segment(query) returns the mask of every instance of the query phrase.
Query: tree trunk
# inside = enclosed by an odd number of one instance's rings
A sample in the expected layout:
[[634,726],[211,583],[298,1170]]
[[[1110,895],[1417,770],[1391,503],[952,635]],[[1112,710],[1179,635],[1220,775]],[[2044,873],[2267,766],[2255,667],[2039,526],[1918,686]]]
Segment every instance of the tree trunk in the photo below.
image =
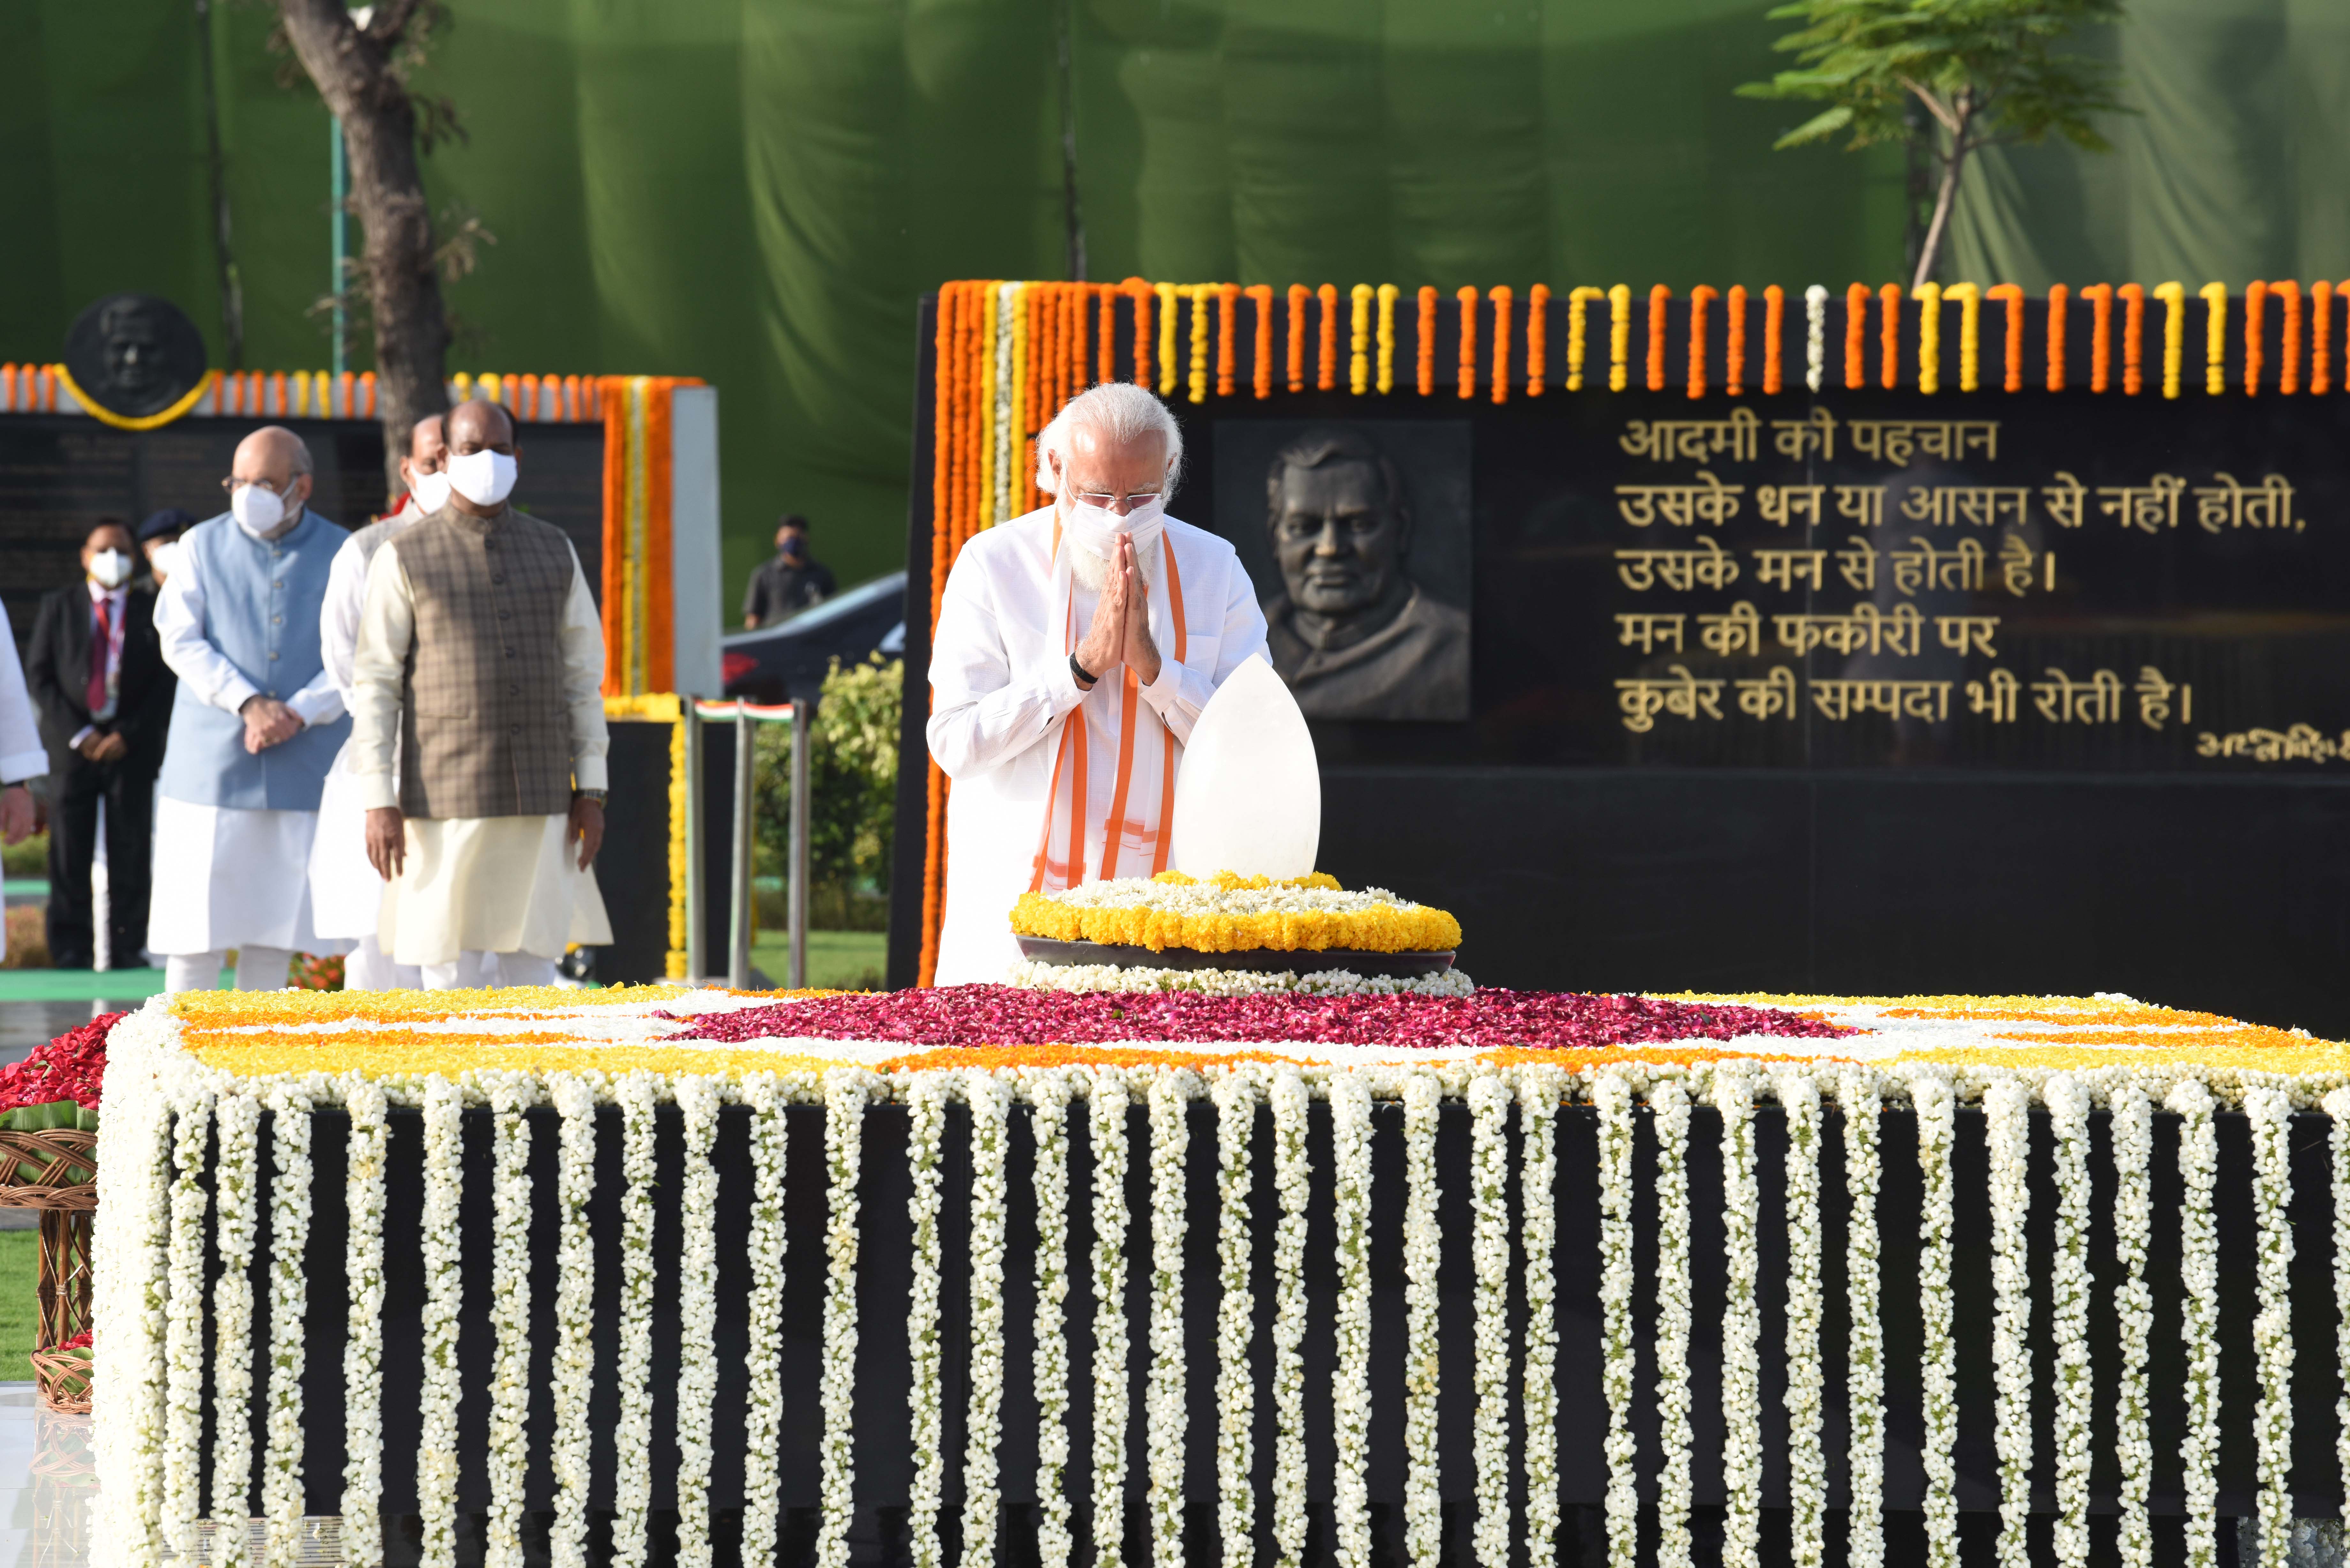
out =
[[1972,108],[1962,100],[1958,107],[1957,128],[1952,137],[1952,146],[1945,161],[1934,210],[1918,257],[1911,286],[1914,290],[1933,277],[1940,245],[1946,234],[1965,159],[1970,150],[1967,139],[1971,121]]
[[419,166],[415,107],[389,61],[415,7],[414,0],[387,0],[368,29],[359,28],[341,0],[277,0],[285,26],[296,56],[332,112],[341,120],[348,156],[352,198],[365,234],[362,266],[369,290],[376,365],[376,407],[384,430],[387,500],[400,490],[398,466],[415,421],[446,410],[445,360],[449,334],[434,259],[435,241]]

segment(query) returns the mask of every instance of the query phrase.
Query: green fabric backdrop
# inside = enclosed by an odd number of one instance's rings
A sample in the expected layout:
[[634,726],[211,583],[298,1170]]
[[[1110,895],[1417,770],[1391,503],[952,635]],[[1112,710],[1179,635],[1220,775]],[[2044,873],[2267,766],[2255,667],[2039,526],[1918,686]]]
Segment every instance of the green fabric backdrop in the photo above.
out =
[[[456,0],[427,85],[456,99],[472,136],[431,159],[437,200],[469,206],[499,241],[449,298],[471,331],[452,369],[696,373],[722,388],[729,582],[738,587],[779,510],[811,514],[819,552],[850,582],[895,566],[901,548],[917,295],[948,276],[1063,276],[1065,251],[1054,0]],[[1731,96],[1773,64],[1763,0],[1535,0],[1499,8],[1440,0],[1074,0],[1077,157],[1090,276],[1314,284],[1829,284],[1895,276],[1901,243],[1898,159],[1769,149],[1794,110]],[[217,3],[210,39],[200,39],[189,0],[22,0],[0,8],[0,358],[55,358],[71,317],[101,293],[136,287],[173,297],[220,342],[197,49],[214,51],[251,366],[323,366],[325,331],[307,308],[328,286],[328,119],[307,87],[279,87],[265,5]],[[1945,277],[2080,283],[2350,275],[2350,8],[2337,0],[2135,0],[2136,21],[2109,39],[2147,115],[2116,124],[2111,158],[2033,149],[1997,158],[1968,192]]]

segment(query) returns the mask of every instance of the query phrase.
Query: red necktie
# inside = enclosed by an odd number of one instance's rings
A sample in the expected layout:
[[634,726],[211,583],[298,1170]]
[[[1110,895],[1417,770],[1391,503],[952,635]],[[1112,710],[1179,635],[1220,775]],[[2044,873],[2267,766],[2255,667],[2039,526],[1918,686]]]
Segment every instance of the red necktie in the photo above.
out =
[[88,713],[95,716],[106,707],[108,695],[108,669],[110,638],[108,599],[101,597],[94,601],[95,625],[90,655],[90,670],[86,696]]

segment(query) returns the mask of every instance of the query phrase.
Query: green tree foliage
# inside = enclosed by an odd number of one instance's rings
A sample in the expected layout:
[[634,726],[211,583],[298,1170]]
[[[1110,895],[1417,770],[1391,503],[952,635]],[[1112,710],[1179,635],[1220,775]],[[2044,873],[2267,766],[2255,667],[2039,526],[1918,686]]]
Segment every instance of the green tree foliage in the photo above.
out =
[[1911,138],[1911,105],[1924,109],[1937,171],[1932,213],[1918,258],[1912,286],[1930,279],[1966,162],[1973,152],[1996,144],[2041,141],[2054,134],[2086,151],[2106,150],[2093,116],[2125,109],[2115,97],[2116,76],[2111,65],[2057,48],[2081,27],[2121,20],[2121,0],[1799,0],[1769,11],[1770,17],[1805,24],[1773,45],[1796,57],[1798,67],[1737,88],[1742,97],[1826,103],[1827,108],[1778,140],[1781,150],[1848,134],[1848,149]]
[[[810,763],[810,924],[816,929],[883,929],[890,863],[903,676],[902,661],[875,657],[845,669],[837,659],[825,680],[812,729]],[[785,724],[758,725],[754,774],[755,855],[762,875],[788,874],[792,730]]]

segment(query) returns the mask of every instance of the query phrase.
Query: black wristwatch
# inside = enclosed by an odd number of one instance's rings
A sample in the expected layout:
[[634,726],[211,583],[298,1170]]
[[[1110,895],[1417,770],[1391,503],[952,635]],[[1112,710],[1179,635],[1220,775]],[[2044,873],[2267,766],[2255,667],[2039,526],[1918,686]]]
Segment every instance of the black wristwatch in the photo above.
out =
[[1071,673],[1081,688],[1089,687],[1097,681],[1097,677],[1085,670],[1073,651],[1069,656],[1068,663]]

